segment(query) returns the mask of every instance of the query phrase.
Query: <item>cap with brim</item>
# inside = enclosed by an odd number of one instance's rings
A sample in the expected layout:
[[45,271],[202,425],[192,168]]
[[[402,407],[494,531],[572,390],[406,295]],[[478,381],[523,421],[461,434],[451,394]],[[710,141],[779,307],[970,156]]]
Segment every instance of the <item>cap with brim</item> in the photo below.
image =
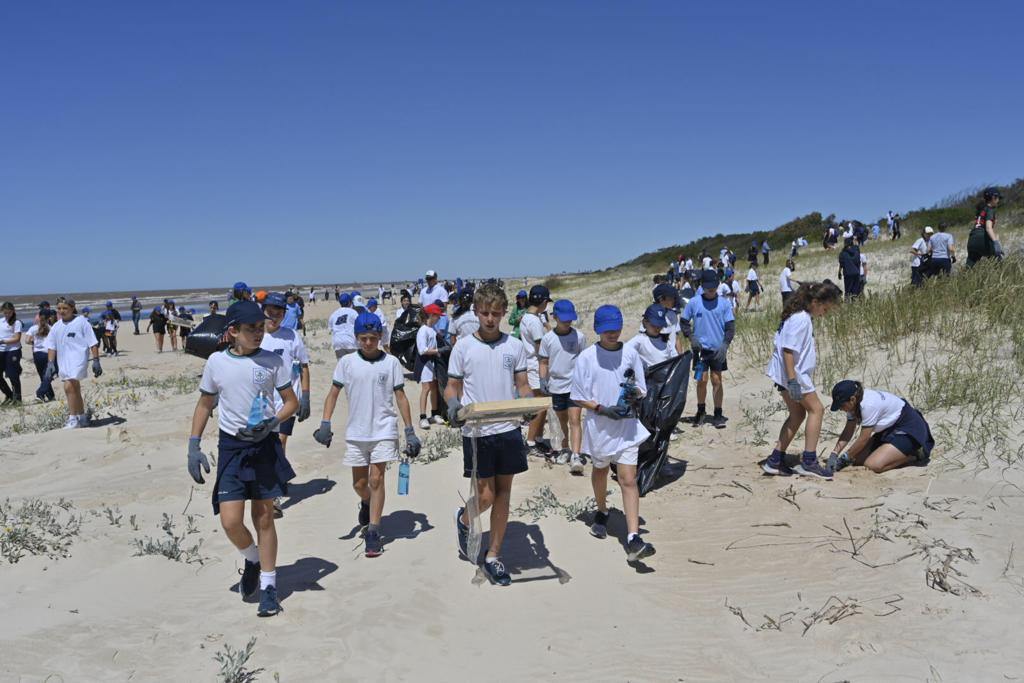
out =
[[578,318],[576,310],[572,301],[564,299],[555,302],[553,306],[553,314],[559,321],[566,322],[574,321]]
[[834,385],[831,394],[832,398],[831,411],[839,411],[842,405],[856,394],[860,387],[860,383],[852,380],[843,380]]
[[441,307],[436,304],[430,304],[425,306],[423,310],[428,314],[435,315],[443,315],[443,311]]
[[263,300],[263,304],[266,306],[275,306],[283,308],[287,308],[287,299],[285,295],[279,292],[271,292],[266,295]]
[[436,279],[437,275],[436,271],[432,270],[428,270],[425,274],[425,278],[428,279]]
[[644,320],[660,329],[663,329],[669,326],[667,315],[667,309],[660,304],[655,303],[648,306],[643,316]]
[[526,290],[519,290],[516,295],[516,298],[524,298],[528,297],[528,294]]
[[260,306],[254,302],[248,301],[240,301],[231,305],[226,312],[227,324],[230,326],[237,325],[258,323],[266,320],[266,316]]
[[655,301],[658,301],[663,298],[670,297],[674,299],[678,296],[678,290],[674,287],[670,285],[662,283],[654,287],[652,294]]
[[364,298],[360,295],[354,295],[352,301],[353,307],[358,308],[365,308],[367,304]]
[[378,306],[378,301],[374,298],[371,298],[367,300],[366,305],[368,307]]
[[552,300],[550,296],[550,290],[546,287],[542,285],[535,285],[530,289],[529,296],[530,302],[541,303]]
[[927,234],[934,234],[934,229],[930,226],[926,226],[924,229],[924,233]]
[[612,331],[623,329],[623,319],[621,311],[616,306],[610,305],[603,305],[596,310],[594,316],[594,330],[599,334]]
[[232,290],[239,290],[244,291],[249,289],[247,284],[243,281],[239,281],[234,284]]
[[378,316],[369,312],[364,312],[358,315],[354,323],[354,334],[375,333],[382,333],[382,324]]
[[719,279],[717,273],[712,270],[704,270],[701,275],[700,283],[702,288],[706,291],[717,287],[719,283]]
[[344,294],[339,295],[338,299],[340,304],[346,306],[350,304],[352,300],[351,296],[346,293],[342,293]]

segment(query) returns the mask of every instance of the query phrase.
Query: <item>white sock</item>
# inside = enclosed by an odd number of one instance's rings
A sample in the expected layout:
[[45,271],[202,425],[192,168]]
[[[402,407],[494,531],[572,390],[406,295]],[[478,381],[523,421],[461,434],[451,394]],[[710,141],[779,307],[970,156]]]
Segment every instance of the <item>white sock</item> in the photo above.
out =
[[525,442],[528,447],[533,447],[536,445],[536,441],[526,440],[526,442]]
[[639,537],[639,534],[635,533],[629,533],[627,537],[627,543],[632,542],[633,539]]
[[257,547],[255,543],[251,543],[249,547],[238,550],[244,559],[252,563],[259,563],[259,556]]
[[489,563],[495,562],[499,559],[496,555],[492,555],[488,553],[486,557],[486,563],[491,564]]
[[264,590],[270,586],[276,586],[276,570],[267,572],[268,571],[260,571],[260,590]]

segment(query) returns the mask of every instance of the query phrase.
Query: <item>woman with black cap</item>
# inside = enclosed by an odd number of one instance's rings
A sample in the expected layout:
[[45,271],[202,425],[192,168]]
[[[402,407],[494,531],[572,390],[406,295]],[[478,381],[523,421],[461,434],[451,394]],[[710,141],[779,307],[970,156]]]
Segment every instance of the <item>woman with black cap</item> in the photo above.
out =
[[[847,423],[829,457],[829,468],[836,472],[850,465],[862,465],[877,473],[913,464],[923,465],[928,463],[934,443],[929,427],[922,414],[903,399],[888,392],[864,388],[860,382],[844,380],[833,386],[831,410],[847,412]],[[856,440],[850,443],[858,423],[862,429]],[[850,448],[843,452],[848,443]]]
[[1002,258],[1003,252],[995,226],[996,220],[996,214],[995,210],[1002,198],[1001,193],[994,186],[983,191],[983,201],[978,204],[976,212],[976,224],[969,234],[967,248],[968,255],[966,263],[967,267],[971,267],[983,258]]

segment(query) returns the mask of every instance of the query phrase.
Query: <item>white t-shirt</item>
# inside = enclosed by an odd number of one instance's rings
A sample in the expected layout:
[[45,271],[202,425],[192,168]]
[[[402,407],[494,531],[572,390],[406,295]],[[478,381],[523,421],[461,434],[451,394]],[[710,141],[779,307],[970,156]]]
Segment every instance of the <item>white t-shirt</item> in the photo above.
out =
[[789,292],[793,291],[791,281],[792,270],[789,267],[785,267],[782,271],[780,277],[780,292]]
[[684,270],[692,270],[693,268],[693,261],[691,258],[687,258],[684,263]]
[[573,369],[577,358],[586,346],[585,334],[574,328],[568,334],[560,335],[554,330],[547,332],[542,338],[538,358],[548,358],[548,387],[551,394],[568,394],[571,390]]
[[[928,253],[928,240],[920,236],[913,244],[912,248],[922,255]],[[921,263],[920,255],[912,255],[911,266],[914,267],[920,267]]]
[[420,293],[420,301],[422,306],[426,306],[435,303],[438,299],[447,305],[449,299],[447,290],[439,282],[432,287],[424,287]]
[[651,337],[644,331],[625,342],[637,352],[645,368],[677,356],[674,345],[660,336],[656,337]]
[[759,280],[758,275],[755,269],[751,268],[748,271],[746,278],[747,282],[755,282]]
[[453,319],[449,328],[449,333],[461,338],[465,336],[470,336],[479,330],[480,325],[477,317],[472,311],[468,311]]
[[[291,385],[297,397],[301,395],[301,374],[299,366],[309,363],[309,357],[301,337],[293,329],[281,327],[275,333],[266,333],[261,343],[261,348],[276,354],[281,358],[291,379]],[[284,404],[279,392],[274,392],[275,411],[280,411]]]
[[348,416],[345,439],[349,441],[369,441],[398,439],[398,420],[393,393],[404,388],[404,375],[396,357],[383,353],[376,359],[371,361],[364,358],[361,351],[340,358],[333,374],[333,384],[344,388],[348,405]]
[[104,324],[104,328],[106,332],[116,333],[119,327],[119,323],[113,318],[108,318]]
[[27,333],[32,339],[33,349],[33,353],[40,352],[46,353],[45,343],[46,341],[46,336],[39,336],[39,325],[35,324],[28,329]]
[[[436,330],[428,325],[423,324],[417,330],[416,340],[417,352],[421,355],[428,350],[437,348],[437,334]],[[433,360],[432,356],[429,360]]]
[[710,270],[712,265],[712,260],[710,256],[702,257],[702,270]]
[[[448,374],[450,378],[462,379],[463,393],[461,399],[463,405],[482,402],[512,400],[517,397],[515,373],[526,372],[527,359],[525,345],[517,338],[504,334],[492,342],[485,342],[473,335],[459,338],[453,348],[449,361]],[[518,421],[482,424],[479,429],[480,436],[495,435],[519,429]],[[468,424],[461,429],[464,436],[472,436],[473,429]]]
[[[604,406],[616,406],[627,367],[632,369],[637,387],[642,393],[646,393],[646,384],[642,362],[635,348],[625,343],[617,351],[609,351],[595,343],[583,351],[577,360],[574,370],[570,398],[575,401],[592,401]],[[584,421],[582,450],[590,455],[602,457],[613,455],[643,442],[651,435],[636,418],[613,420],[588,410]]]
[[282,359],[275,353],[262,349],[251,355],[239,357],[229,349],[210,355],[205,365],[199,388],[203,394],[218,396],[218,423],[220,430],[233,435],[246,426],[254,400],[262,391],[268,402],[263,412],[264,420],[274,416],[270,412],[275,391],[290,386],[290,368],[286,368]]
[[328,326],[332,333],[332,345],[335,350],[344,349],[349,350],[353,350],[357,348],[357,343],[354,331],[354,323],[357,316],[358,315],[354,309],[347,307],[339,307],[328,317]]
[[21,349],[21,343],[9,344],[4,344],[2,340],[10,338],[23,332],[23,327],[20,320],[15,319],[13,323],[8,323],[5,317],[0,312],[0,352],[17,349]]
[[69,374],[65,375],[65,367],[71,374],[74,368],[83,367],[88,360],[89,349],[98,344],[93,329],[87,320],[77,314],[71,321],[66,323],[59,318],[45,339],[45,350],[55,350],[62,376],[68,377],[73,375]]
[[528,362],[528,366],[535,368],[537,367],[537,345],[542,339],[545,334],[545,330],[544,323],[538,315],[527,311],[520,320],[520,337],[526,348]]
[[933,259],[950,259],[950,254],[949,250],[954,244],[954,239],[952,234],[944,232],[935,232],[930,239],[930,247]]
[[783,348],[794,351],[795,369],[803,392],[808,393],[816,391],[813,381],[813,375],[816,365],[816,346],[813,334],[812,318],[805,310],[794,314],[783,323],[781,330],[776,333],[774,343],[774,351],[766,373],[776,384],[786,387],[789,381],[783,359]]
[[[875,432],[884,431],[898,422],[906,402],[901,398],[890,393],[878,390],[864,389],[864,394],[860,407],[862,418],[861,427],[871,428]],[[848,419],[855,419],[854,415],[847,413]]]
[[[666,319],[669,323],[669,327],[663,328],[662,332],[669,335],[668,345],[674,355],[676,355],[676,344],[678,336],[681,330],[678,312],[673,309],[667,309],[666,314]],[[641,329],[642,334],[645,331]]]
[[380,320],[382,328],[382,344],[390,344],[390,338],[388,328],[388,319],[382,308],[378,305],[377,309],[371,312]]

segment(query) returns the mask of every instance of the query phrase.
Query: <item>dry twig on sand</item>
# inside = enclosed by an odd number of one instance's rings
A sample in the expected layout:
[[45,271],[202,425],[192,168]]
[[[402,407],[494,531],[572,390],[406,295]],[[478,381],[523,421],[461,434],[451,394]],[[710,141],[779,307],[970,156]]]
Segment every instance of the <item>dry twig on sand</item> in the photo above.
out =
[[784,491],[777,493],[778,497],[791,504],[799,510],[801,510],[800,505],[796,501],[797,493],[791,483],[790,486]]

